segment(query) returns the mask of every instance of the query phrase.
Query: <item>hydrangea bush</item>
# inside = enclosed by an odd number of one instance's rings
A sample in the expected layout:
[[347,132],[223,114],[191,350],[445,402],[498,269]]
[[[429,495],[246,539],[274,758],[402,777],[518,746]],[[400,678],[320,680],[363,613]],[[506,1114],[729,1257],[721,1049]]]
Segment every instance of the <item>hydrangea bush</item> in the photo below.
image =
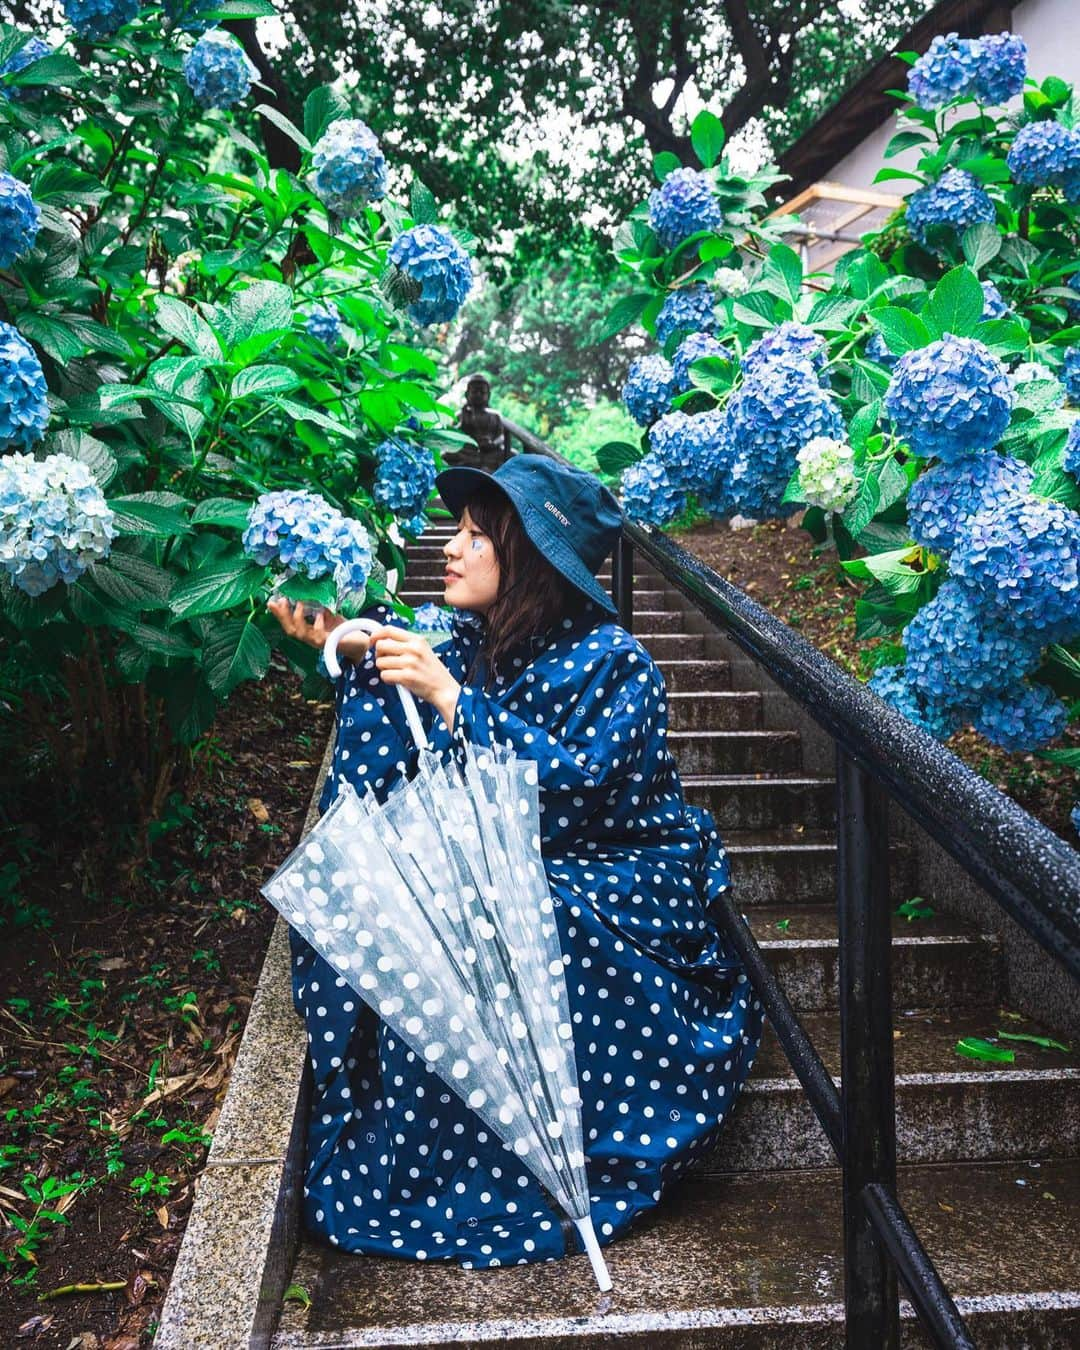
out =
[[[718,156],[723,136],[709,123],[693,141],[702,168],[683,168],[660,156],[657,176],[673,185],[633,212],[617,239],[619,258],[643,289],[613,314],[612,330],[637,320],[662,350],[637,357],[623,392],[628,408],[646,431],[639,447],[623,441],[603,448],[597,458],[607,472],[623,472],[623,505],[632,518],[661,527],[688,504],[717,518],[779,516],[801,509],[803,526],[865,587],[854,614],[857,639],[890,638],[904,656],[877,671],[870,686],[928,733],[943,739],[965,724],[1008,749],[1044,749],[1080,714],[1080,240],[1080,98],[1059,78],[1029,79],[1023,37],[1008,33],[971,39],[941,36],[913,63],[901,123],[878,180],[904,182],[908,198],[878,236],[808,283],[799,255],[776,234],[792,217],[755,221],[753,191],[738,193]],[[742,261],[734,288],[720,278],[738,259],[730,227],[738,219]],[[704,224],[689,203],[720,208],[720,224]],[[888,161],[904,150],[916,161],[898,171]],[[700,315],[695,332],[671,321]],[[706,286],[716,303],[698,307]],[[1019,109],[999,106],[1022,95]]]
[[[77,787],[81,762],[100,772],[106,742],[121,757],[120,709],[143,706],[155,727],[156,762],[111,766],[119,778],[129,774],[144,819],[154,816],[175,780],[181,747],[207,735],[219,703],[242,681],[263,676],[275,648],[316,686],[314,651],[285,637],[263,604],[275,584],[295,600],[356,605],[386,598],[386,572],[405,570],[395,523],[421,530],[440,447],[460,444],[434,388],[437,364],[410,341],[409,298],[386,284],[393,250],[412,259],[420,232],[451,240],[454,278],[436,297],[443,321],[456,312],[471,265],[423,184],[414,182],[409,203],[385,201],[387,168],[376,137],[329,86],[312,91],[293,126],[278,107],[270,112],[302,150],[297,174],[275,166],[226,109],[243,109],[251,132],[259,96],[247,56],[234,37],[210,28],[216,7],[202,0],[139,7],[133,0],[67,0],[71,31],[46,62],[32,34],[0,24],[0,265],[0,624],[6,684],[21,711],[12,743],[47,740],[63,758],[62,779]],[[414,456],[394,469],[393,506],[377,447],[404,428]],[[117,42],[123,50],[124,99],[117,99]],[[96,690],[94,706],[67,698],[72,689]],[[78,715],[78,736],[62,730]]]

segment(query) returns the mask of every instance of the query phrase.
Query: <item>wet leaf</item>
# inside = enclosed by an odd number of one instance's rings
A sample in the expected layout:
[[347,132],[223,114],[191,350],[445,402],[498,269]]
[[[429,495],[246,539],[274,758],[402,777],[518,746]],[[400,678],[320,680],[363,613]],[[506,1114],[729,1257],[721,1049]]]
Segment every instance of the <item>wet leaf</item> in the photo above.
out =
[[163,1205],[155,1210],[155,1214],[158,1221],[162,1228],[167,1230],[169,1226],[170,1218],[168,1207]]
[[776,922],[775,927],[780,931],[786,933],[790,930],[791,920],[789,917]]
[[1010,1033],[999,1029],[996,1033],[998,1037],[1005,1040],[1029,1043],[1044,1049],[1053,1049],[1068,1054],[1072,1053],[1070,1047],[1054,1039],[1029,1033]]
[[35,1315],[20,1325],[16,1334],[18,1338],[35,1337],[49,1328],[54,1320],[54,1316]]
[[283,1295],[283,1302],[292,1301],[297,1301],[306,1309],[310,1307],[312,1302],[310,1296],[305,1288],[297,1284],[293,1283],[288,1286]]
[[151,1290],[157,1287],[157,1282],[148,1270],[135,1269],[128,1278],[125,1293],[128,1304],[133,1307],[141,1304]]
[[940,1200],[937,1202],[940,1209],[946,1212],[950,1213],[954,1212],[954,1206],[951,1205],[943,1201]]
[[905,918],[909,922],[918,919],[925,919],[933,916],[935,912],[932,906],[919,897],[914,897],[901,903],[896,910],[897,915]]
[[264,803],[260,798],[253,797],[248,799],[247,805],[250,812],[257,822],[262,823],[267,823],[270,819],[270,815],[268,810]]
[[963,1056],[986,1062],[1013,1063],[1015,1059],[1015,1053],[1011,1050],[998,1046],[987,1040],[975,1037],[967,1037],[960,1040],[956,1043],[955,1052]]

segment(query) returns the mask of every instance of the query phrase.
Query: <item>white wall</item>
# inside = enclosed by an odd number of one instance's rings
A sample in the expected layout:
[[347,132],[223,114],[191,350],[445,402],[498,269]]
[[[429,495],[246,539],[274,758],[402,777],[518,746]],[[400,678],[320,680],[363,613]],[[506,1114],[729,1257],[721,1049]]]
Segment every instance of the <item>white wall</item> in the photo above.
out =
[[[1012,13],[1012,31],[1023,37],[1028,45],[1028,73],[1039,82],[1052,73],[1080,86],[1080,0],[1021,0]],[[870,187],[879,168],[885,163],[897,168],[910,168],[918,157],[916,151],[905,152],[886,162],[883,158],[885,147],[897,129],[896,118],[892,117],[873,131],[847,155],[821,176],[850,187]],[[903,195],[915,185],[907,179],[880,185],[882,190]]]

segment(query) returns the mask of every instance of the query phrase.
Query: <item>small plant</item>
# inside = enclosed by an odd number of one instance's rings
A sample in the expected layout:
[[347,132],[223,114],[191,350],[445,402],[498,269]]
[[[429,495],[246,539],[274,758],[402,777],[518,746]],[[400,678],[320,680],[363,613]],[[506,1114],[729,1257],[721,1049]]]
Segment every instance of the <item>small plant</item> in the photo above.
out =
[[[56,1206],[67,1196],[85,1189],[94,1184],[94,1179],[75,1172],[67,1181],[52,1176],[40,1181],[34,1173],[27,1173],[22,1180],[21,1187],[23,1194],[35,1207],[29,1219],[14,1210],[8,1211],[8,1221],[20,1235],[13,1247],[14,1254],[29,1267],[13,1279],[12,1284],[25,1287],[36,1279],[37,1251],[46,1240],[53,1227],[70,1222]],[[0,1251],[0,1265],[9,1270],[17,1268],[7,1252]]]
[[168,1176],[154,1172],[149,1165],[144,1173],[132,1179],[129,1185],[131,1190],[142,1199],[146,1200],[152,1198],[164,1198],[168,1196],[174,1184]]
[[196,963],[202,965],[208,974],[215,974],[221,972],[221,962],[216,953],[208,949],[197,949],[192,954],[192,960]]

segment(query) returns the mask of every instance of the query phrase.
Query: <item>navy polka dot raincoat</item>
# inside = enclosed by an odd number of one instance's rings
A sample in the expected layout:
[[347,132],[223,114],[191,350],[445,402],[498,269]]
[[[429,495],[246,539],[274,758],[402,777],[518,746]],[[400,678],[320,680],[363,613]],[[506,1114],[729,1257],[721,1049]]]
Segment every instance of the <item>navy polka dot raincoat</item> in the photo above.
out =
[[[762,1012],[737,958],[718,935],[709,902],[729,884],[729,865],[709,813],[686,804],[666,739],[667,707],[663,675],[632,636],[593,606],[523,646],[486,690],[479,683],[463,683],[451,735],[430,705],[417,701],[434,748],[450,754],[458,736],[480,745],[501,741],[539,765],[542,849],[564,956],[583,1108],[582,1123],[594,1225],[602,1245],[659,1202],[664,1187],[712,1146],[755,1056],[761,1033]],[[344,1250],[487,1267],[561,1257],[579,1243],[533,1175],[292,929],[294,1002],[306,1021],[315,1084],[307,1137],[304,1219],[309,1230]],[[395,687],[381,683],[371,655],[360,665],[345,663],[337,687],[338,735],[322,809],[345,781],[382,799],[416,759]],[[437,651],[456,679],[464,682],[483,633],[477,616],[459,612],[451,640]],[[388,610],[368,616],[394,623]]]

